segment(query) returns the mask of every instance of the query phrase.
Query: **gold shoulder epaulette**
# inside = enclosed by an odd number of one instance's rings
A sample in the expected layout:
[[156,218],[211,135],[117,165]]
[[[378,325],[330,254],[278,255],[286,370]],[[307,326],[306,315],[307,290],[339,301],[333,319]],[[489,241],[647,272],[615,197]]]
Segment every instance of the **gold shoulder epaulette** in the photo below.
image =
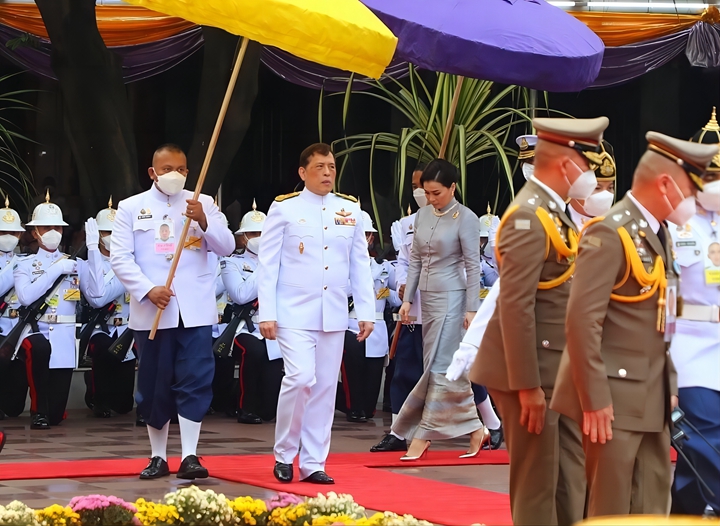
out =
[[344,199],[357,203],[358,201],[359,200],[355,197],[348,195],[336,192],[335,195]]
[[301,192],[292,192],[292,193],[280,195],[275,198],[276,203],[277,202],[281,202],[288,199],[298,196]]

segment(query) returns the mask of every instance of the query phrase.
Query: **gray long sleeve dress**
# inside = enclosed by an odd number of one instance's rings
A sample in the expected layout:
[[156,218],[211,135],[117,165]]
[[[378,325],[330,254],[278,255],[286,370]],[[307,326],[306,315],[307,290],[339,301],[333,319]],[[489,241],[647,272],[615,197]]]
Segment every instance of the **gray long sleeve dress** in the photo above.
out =
[[477,311],[479,305],[480,265],[478,218],[473,212],[453,199],[440,213],[449,211],[440,217],[434,215],[432,205],[420,209],[416,218],[414,238],[404,298],[414,298],[416,290],[420,290],[423,319],[423,351],[424,373],[402,407],[392,429],[397,435],[428,440],[452,438],[470,433],[483,427],[477,416],[470,382],[466,375],[454,382],[447,381],[445,373],[462,338],[465,313]]

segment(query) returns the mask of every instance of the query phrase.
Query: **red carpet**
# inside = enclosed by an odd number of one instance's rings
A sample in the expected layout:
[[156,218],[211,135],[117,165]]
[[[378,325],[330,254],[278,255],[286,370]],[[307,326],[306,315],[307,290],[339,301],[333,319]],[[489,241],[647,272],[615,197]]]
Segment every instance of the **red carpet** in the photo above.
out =
[[[418,468],[434,466],[468,466],[486,464],[506,464],[508,460],[506,450],[482,452],[476,459],[459,460],[457,451],[431,451],[425,460],[411,463],[400,463],[398,453],[353,453],[331,454],[327,466],[328,473],[336,479],[336,485],[324,487],[305,483],[279,484],[272,475],[273,457],[269,455],[203,456],[203,462],[214,477],[275,490],[310,496],[329,491],[352,494],[357,502],[369,509],[407,514],[439,524],[450,526],[464,526],[475,523],[496,524],[511,524],[508,495],[386,471],[379,467],[393,467]],[[62,478],[109,476],[136,476],[146,465],[147,459],[127,459],[86,460],[0,464],[0,480]],[[180,459],[170,458],[170,467],[173,472],[179,467]]]

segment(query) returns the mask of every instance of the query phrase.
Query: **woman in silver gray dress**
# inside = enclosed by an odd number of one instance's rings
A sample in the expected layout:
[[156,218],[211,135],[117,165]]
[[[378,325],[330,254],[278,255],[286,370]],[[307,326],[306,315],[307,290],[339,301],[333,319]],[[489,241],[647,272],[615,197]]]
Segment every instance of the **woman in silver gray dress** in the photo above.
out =
[[461,204],[454,198],[458,177],[457,167],[444,160],[438,159],[428,164],[420,180],[430,206],[421,207],[416,218],[413,243],[404,296],[405,300],[399,313],[405,323],[409,322],[409,309],[416,290],[420,290],[422,317],[424,373],[404,403],[391,430],[401,436],[414,438],[403,460],[414,460],[423,457],[433,439],[449,439],[471,433],[470,447],[466,456],[475,456],[489,437],[489,433],[479,420],[469,379],[466,375],[455,381],[448,381],[445,374],[454,353],[458,348],[464,331],[470,324],[479,306],[480,266],[478,218],[472,211]]

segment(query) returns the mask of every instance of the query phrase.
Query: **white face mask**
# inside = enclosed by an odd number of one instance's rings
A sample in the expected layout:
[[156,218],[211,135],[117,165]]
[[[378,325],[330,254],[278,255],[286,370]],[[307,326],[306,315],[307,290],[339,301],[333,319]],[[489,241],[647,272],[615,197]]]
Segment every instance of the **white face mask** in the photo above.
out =
[[716,180],[708,183],[705,182],[703,191],[697,194],[697,199],[705,210],[713,212],[720,212],[720,180]]
[[20,239],[13,235],[6,234],[4,235],[0,235],[0,251],[8,253],[13,251],[16,247]]
[[[597,179],[593,170],[588,170],[581,173],[574,182],[570,183],[570,187],[567,194],[569,198],[580,199],[586,199],[592,195],[597,185]],[[580,171],[580,169],[573,161],[568,161],[572,164]],[[566,179],[569,184],[569,180],[566,175]]]
[[111,235],[101,236],[101,241],[107,250],[109,251],[111,247],[111,241],[112,235],[110,234]]
[[[683,197],[682,192],[675,181],[671,179],[677,191],[683,198],[677,207],[674,207],[673,211],[667,216],[667,220],[677,225],[684,225],[695,215],[697,210],[695,198],[693,196]],[[665,195],[665,199],[672,208],[672,205]]]
[[584,200],[583,208],[586,214],[591,217],[595,217],[604,216],[611,208],[614,200],[614,196],[611,192],[604,190],[593,194]]
[[51,230],[40,236],[41,241],[43,246],[49,251],[53,251],[57,249],[62,239],[62,234],[55,230]]
[[425,195],[425,192],[423,188],[418,188],[413,191],[413,196],[415,200],[419,207],[423,207],[427,205],[427,199]]
[[260,242],[260,237],[249,238],[248,239],[246,235],[246,250],[248,250],[257,256],[259,254]]
[[526,180],[530,180],[530,179],[534,173],[534,165],[532,164],[527,163],[523,163],[521,167],[523,175]]
[[161,192],[169,196],[175,195],[183,190],[187,178],[175,170],[161,175],[159,175],[155,172],[158,177],[156,184]]

